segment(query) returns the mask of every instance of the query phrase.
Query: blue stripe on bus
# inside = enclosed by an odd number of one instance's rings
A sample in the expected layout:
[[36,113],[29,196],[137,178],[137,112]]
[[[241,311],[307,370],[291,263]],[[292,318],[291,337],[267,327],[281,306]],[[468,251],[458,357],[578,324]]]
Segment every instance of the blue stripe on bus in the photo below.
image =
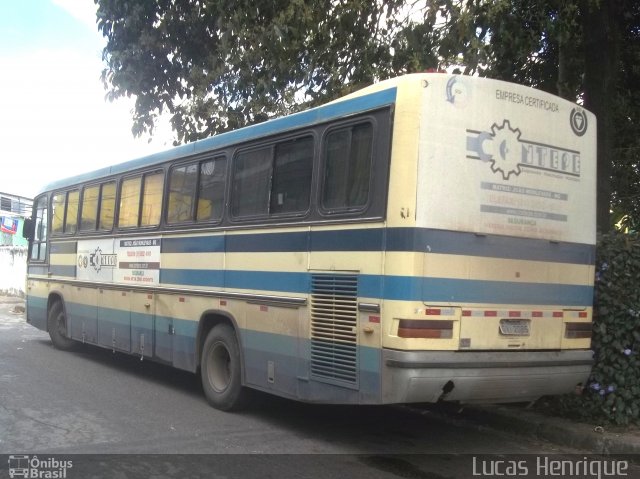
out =
[[397,88],[393,87],[385,90],[316,108],[214,136],[165,151],[62,180],[56,181],[47,185],[43,191],[53,190],[115,174],[127,172],[139,168],[160,164],[164,162],[196,154],[223,148],[268,135],[289,131],[294,129],[307,127],[334,119],[361,112],[367,111],[395,103]]
[[[553,284],[541,283],[520,283],[500,281],[470,280],[441,278],[384,277],[383,299],[406,300],[421,300],[428,303],[486,303],[582,306],[586,307],[593,305],[593,287],[580,285]],[[361,295],[366,297],[366,290]]]
[[28,274],[39,275],[46,275],[49,271],[48,266],[42,266],[38,265],[36,266],[32,265],[28,265]]
[[163,238],[161,244],[161,253],[205,253],[224,252],[225,248],[225,235],[218,235],[216,236],[180,237],[176,238]]
[[76,265],[71,266],[67,265],[50,265],[49,271],[52,276],[58,276],[74,278],[76,277]]
[[492,235],[484,236],[472,233],[416,228],[371,228],[366,229],[276,233],[257,233],[226,235],[215,235],[181,238],[163,238],[162,245],[162,253],[239,252],[294,252],[317,251],[392,251],[425,252],[486,257],[593,265],[595,261],[595,245],[572,243],[553,243],[547,240],[508,237]]
[[[593,301],[593,286],[537,283],[518,283],[514,282],[422,277],[366,275],[359,275],[358,292],[359,297],[438,303],[481,303],[591,306]],[[196,270],[186,269],[162,269],[160,278],[161,283],[191,286],[247,289],[283,293],[310,294],[312,273],[300,273],[248,271]]]
[[68,242],[70,241],[58,242],[53,242],[52,240],[50,251],[51,254],[76,254],[77,250],[77,241]]
[[164,268],[160,271],[160,282],[164,284],[227,288],[265,290],[275,287],[276,291],[287,292],[307,293],[310,288],[310,275],[306,273],[284,272],[269,272],[220,270],[168,269]]
[[563,242],[553,242],[541,239],[511,237],[495,235],[478,235],[474,233],[418,228],[388,228],[387,233],[386,251],[411,251],[499,258],[554,262],[591,265],[595,264],[595,245]]

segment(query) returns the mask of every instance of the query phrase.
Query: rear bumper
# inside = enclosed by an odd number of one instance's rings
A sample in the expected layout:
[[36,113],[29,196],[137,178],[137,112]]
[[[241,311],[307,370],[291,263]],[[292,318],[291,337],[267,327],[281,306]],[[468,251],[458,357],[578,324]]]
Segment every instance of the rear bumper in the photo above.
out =
[[574,391],[576,386],[587,381],[593,364],[592,351],[586,350],[529,352],[523,351],[485,352],[460,351],[401,351],[385,349],[383,353],[383,403],[435,402],[439,400],[482,403],[516,402],[533,400],[544,395],[562,394]]

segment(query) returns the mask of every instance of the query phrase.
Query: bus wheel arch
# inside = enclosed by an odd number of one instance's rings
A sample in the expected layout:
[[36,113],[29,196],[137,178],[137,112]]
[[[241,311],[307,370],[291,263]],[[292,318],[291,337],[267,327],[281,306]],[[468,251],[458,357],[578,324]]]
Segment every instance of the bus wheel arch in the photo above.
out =
[[241,409],[246,403],[248,393],[244,385],[244,367],[240,336],[234,320],[226,315],[218,313],[206,313],[201,320],[198,329],[198,361],[202,385],[207,400],[210,405],[220,410],[229,411]]
[[74,349],[77,343],[69,337],[69,331],[65,303],[61,296],[57,294],[51,294],[48,299],[47,314],[47,329],[54,347],[58,349],[68,351]]

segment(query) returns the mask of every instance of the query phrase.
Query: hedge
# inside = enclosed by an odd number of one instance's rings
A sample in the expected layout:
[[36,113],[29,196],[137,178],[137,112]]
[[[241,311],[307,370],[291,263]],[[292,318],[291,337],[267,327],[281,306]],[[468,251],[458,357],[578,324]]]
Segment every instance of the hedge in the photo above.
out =
[[592,342],[595,362],[591,375],[581,394],[563,396],[542,404],[551,405],[555,412],[591,421],[624,425],[640,422],[640,235],[634,234],[611,233],[598,238],[595,274],[594,318]]

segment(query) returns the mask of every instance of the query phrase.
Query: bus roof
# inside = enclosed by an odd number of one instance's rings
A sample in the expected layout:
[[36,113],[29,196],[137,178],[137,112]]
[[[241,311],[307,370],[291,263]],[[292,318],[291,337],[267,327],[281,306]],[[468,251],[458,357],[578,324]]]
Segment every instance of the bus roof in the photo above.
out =
[[317,124],[337,118],[349,116],[361,112],[371,110],[394,103],[396,98],[396,85],[402,77],[398,77],[395,81],[385,82],[385,89],[368,87],[356,93],[327,104],[304,111],[224,133],[149,155],[82,174],[54,181],[46,185],[39,193],[64,188],[114,175],[120,174],[178,159],[226,147],[242,142]]

